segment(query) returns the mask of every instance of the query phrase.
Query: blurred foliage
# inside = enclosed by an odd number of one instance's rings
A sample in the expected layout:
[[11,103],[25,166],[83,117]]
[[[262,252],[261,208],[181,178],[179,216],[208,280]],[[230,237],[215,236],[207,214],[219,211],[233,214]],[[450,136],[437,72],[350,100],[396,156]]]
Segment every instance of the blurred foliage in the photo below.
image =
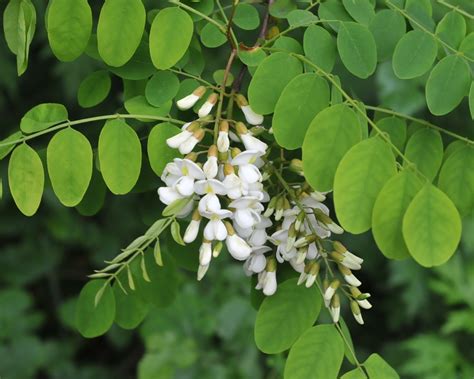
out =
[[[75,299],[91,270],[98,267],[160,215],[160,207],[154,194],[135,193],[124,198],[107,195],[106,205],[97,216],[89,218],[79,215],[75,210],[62,208],[49,187],[37,217],[29,219],[19,214],[5,188],[0,207],[0,268],[0,375],[2,379],[56,378],[81,379],[136,378],[142,379],[193,378],[282,378],[284,360],[282,356],[267,357],[257,351],[253,339],[253,327],[256,313],[249,301],[250,287],[239,265],[217,259],[203,283],[194,282],[194,273],[182,271],[179,295],[170,308],[152,310],[138,331],[126,331],[114,326],[104,337],[85,341],[73,328]],[[474,262],[474,220],[464,219],[464,235],[459,251],[448,263],[434,270],[424,269],[412,261],[388,262],[377,250],[370,234],[345,237],[345,241],[366,258],[366,268],[361,277],[372,296],[375,309],[367,314],[366,326],[357,328],[351,320],[352,335],[361,361],[372,352],[382,353],[404,379],[468,379],[474,376]],[[39,18],[28,70],[21,78],[17,78],[14,58],[0,37],[0,140],[16,129],[20,117],[34,104],[46,101],[62,101],[76,118],[91,115],[91,111],[80,110],[76,102],[76,92],[82,79],[97,67],[97,62],[86,56],[72,63],[62,63],[54,59],[47,44],[43,19]],[[382,64],[372,83],[351,78],[340,64],[336,70],[363,100],[371,103],[377,93],[380,103],[406,113],[428,116],[422,90],[417,80],[403,81],[396,79],[389,64]],[[468,108],[464,104],[448,116],[436,119],[454,131],[463,129],[463,135],[474,135],[474,129],[465,130]],[[114,110],[124,95],[118,82],[113,82],[111,97],[93,113],[98,115],[102,109]],[[35,5],[40,15],[44,13],[46,1],[36,0]],[[212,54],[216,69],[221,67],[223,58]],[[472,4],[464,0],[465,7],[473,13]],[[4,179],[6,167],[3,161],[0,173]],[[2,13],[6,2],[1,2],[0,9]]]

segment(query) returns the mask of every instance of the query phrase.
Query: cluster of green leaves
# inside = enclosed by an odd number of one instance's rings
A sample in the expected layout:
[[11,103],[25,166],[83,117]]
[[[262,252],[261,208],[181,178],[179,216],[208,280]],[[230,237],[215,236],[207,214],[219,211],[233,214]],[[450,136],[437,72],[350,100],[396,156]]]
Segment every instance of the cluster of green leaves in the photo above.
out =
[[[154,3],[138,0],[107,0],[96,12],[86,0],[50,0],[44,22],[51,51],[62,62],[87,58],[97,69],[87,75],[77,89],[78,104],[84,108],[96,107],[109,97],[114,82],[123,84],[123,102],[118,105],[120,114],[70,121],[67,109],[61,104],[46,103],[34,107],[21,119],[20,130],[0,143],[1,159],[11,153],[8,174],[10,192],[19,209],[27,216],[37,212],[45,188],[51,187],[63,206],[74,207],[83,215],[95,215],[103,205],[106,189],[117,195],[154,188],[165,163],[178,155],[166,146],[165,139],[179,132],[180,119],[192,119],[192,114],[180,112],[171,104],[203,84],[211,91],[220,90],[225,76],[247,91],[251,108],[267,117],[265,124],[272,125],[276,143],[288,150],[301,149],[306,179],[317,191],[334,191],[335,212],[341,225],[349,232],[357,235],[371,229],[378,246],[387,258],[400,259],[410,256],[426,267],[443,264],[452,256],[461,237],[461,215],[472,214],[474,206],[473,142],[428,122],[384,108],[363,104],[371,101],[357,97],[353,77],[365,80],[374,75],[381,77],[386,69],[398,88],[408,83],[425,90],[422,101],[434,117],[468,107],[474,119],[474,88],[472,80],[474,35],[473,16],[464,10],[427,0],[329,0],[311,3],[283,0],[271,2],[268,21],[265,4],[231,3],[213,1]],[[345,355],[353,363],[348,334],[334,325],[314,325],[319,314],[321,301],[316,291],[296,288],[292,279],[282,284],[276,296],[263,301],[258,313],[255,333],[257,346],[266,353],[281,353],[290,349],[284,377],[295,379],[315,374],[325,378],[337,378]],[[165,266],[156,265],[153,252],[144,250],[138,253],[111,288],[101,277],[88,283],[80,293],[76,324],[83,335],[92,337],[105,333],[114,322],[125,328],[135,328],[143,320],[151,305],[164,306],[174,301],[167,286],[177,287],[175,278],[178,255],[165,254]],[[9,49],[16,55],[18,75],[25,71],[36,25],[36,10],[31,0],[10,0],[4,14],[4,32]],[[365,363],[343,377],[398,377],[378,355],[371,355]],[[108,120],[100,132],[97,149],[93,149],[87,137],[72,127],[101,120]],[[25,142],[52,132],[57,132],[50,141],[44,155]],[[212,58],[227,50],[227,42],[238,59],[233,67],[224,71],[225,63]],[[146,122],[165,121],[148,132]],[[442,132],[459,140],[451,143],[440,136]],[[250,81],[239,75],[248,69]],[[43,173],[46,162],[50,181]],[[142,148],[142,139],[147,139],[147,149]],[[198,110],[206,95],[193,108]],[[124,118],[138,120],[126,124]],[[322,359],[312,359],[323,351]],[[373,117],[366,112],[376,110]]]

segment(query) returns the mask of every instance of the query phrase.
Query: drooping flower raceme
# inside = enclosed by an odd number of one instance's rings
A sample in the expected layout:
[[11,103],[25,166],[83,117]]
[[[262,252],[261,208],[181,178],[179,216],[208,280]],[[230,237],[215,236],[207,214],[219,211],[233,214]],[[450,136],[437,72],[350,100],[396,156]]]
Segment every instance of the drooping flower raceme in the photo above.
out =
[[[329,208],[323,203],[327,194],[313,190],[305,180],[301,161],[296,158],[286,161],[283,154],[273,154],[268,143],[261,138],[262,133],[272,139],[263,126],[249,128],[241,121],[222,120],[211,129],[205,127],[212,122],[207,119],[219,98],[213,92],[198,110],[199,119],[183,125],[181,132],[167,140],[168,146],[179,150],[185,157],[175,159],[166,165],[161,178],[165,186],[158,188],[159,199],[168,206],[177,206],[175,217],[189,220],[183,236],[184,243],[200,241],[197,280],[203,279],[213,260],[225,248],[233,259],[242,262],[246,275],[257,275],[257,284],[255,288],[270,297],[278,290],[278,265],[288,265],[299,275],[298,285],[314,286],[321,271],[325,269],[325,278],[322,285],[324,301],[335,323],[339,321],[342,295],[348,296],[351,310],[357,322],[363,323],[360,308],[368,309],[372,306],[367,299],[370,295],[360,291],[361,282],[353,272],[361,269],[363,259],[347,250],[340,242],[331,239],[335,235],[343,233],[343,229],[331,218]],[[256,114],[242,95],[237,94],[235,100],[248,124],[259,125],[264,121],[263,116]],[[191,94],[178,101],[179,109],[190,109],[203,95],[206,91],[200,87]],[[284,179],[283,175],[293,175],[291,186]]]

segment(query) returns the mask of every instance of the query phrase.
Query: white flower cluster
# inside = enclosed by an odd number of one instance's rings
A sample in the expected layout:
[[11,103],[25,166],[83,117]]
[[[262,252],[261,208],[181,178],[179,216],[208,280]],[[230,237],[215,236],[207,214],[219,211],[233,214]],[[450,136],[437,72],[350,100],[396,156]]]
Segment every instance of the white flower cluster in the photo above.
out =
[[[202,165],[194,161],[198,155],[189,154],[202,139],[205,132],[197,121],[183,125],[182,132],[168,139],[167,143],[170,147],[179,149],[182,154],[188,154],[184,159],[176,158],[166,166],[161,177],[166,186],[158,189],[160,200],[168,205],[182,199],[189,199],[188,203],[178,212],[177,217],[186,217],[192,213],[192,219],[185,231],[183,239],[187,244],[197,239],[201,223],[205,222],[201,247],[199,251],[199,259],[198,280],[202,279],[209,267],[212,257],[216,257],[220,252],[224,242],[231,256],[240,261],[245,261],[245,267],[248,272],[260,272],[265,268],[266,260],[263,253],[272,249],[263,245],[267,242],[266,228],[269,220],[261,215],[264,209],[263,202],[269,201],[269,196],[263,189],[261,168],[264,163],[261,158],[266,152],[268,145],[254,137],[247,129],[243,123],[236,123],[235,127],[236,135],[230,137],[229,124],[225,121],[220,122],[217,144],[211,145],[207,152],[207,159]],[[183,109],[193,106],[199,97],[196,92],[178,102],[178,106]],[[230,138],[240,141],[246,150],[231,147]],[[202,109],[209,108],[209,98],[200,109],[199,116],[208,116]],[[261,121],[261,116],[251,113]]]
[[[336,264],[345,284],[336,279],[331,282],[324,281],[324,298],[326,306],[330,311],[334,322],[339,320],[340,308],[339,287],[349,287],[352,313],[359,323],[363,323],[359,306],[368,310],[371,306],[367,299],[370,295],[361,293],[358,288],[362,284],[351,271],[360,269],[363,260],[350,252],[339,242],[329,240],[332,234],[341,234],[344,230],[330,218],[328,207],[322,203],[326,198],[325,194],[313,190],[304,182],[285,189],[271,199],[262,183],[274,170],[268,159],[268,145],[250,132],[242,122],[232,122],[233,129],[229,131],[229,123],[225,120],[220,122],[214,145],[197,152],[193,151],[206,134],[202,118],[208,116],[217,100],[217,96],[212,93],[198,110],[200,119],[183,125],[181,132],[167,140],[167,144],[186,156],[167,164],[160,179],[167,185],[158,189],[160,200],[167,205],[181,203],[176,215],[183,218],[193,214],[183,237],[184,243],[191,243],[198,238],[200,227],[204,222],[199,253],[199,267],[197,276],[200,281],[209,269],[212,258],[219,255],[224,245],[235,260],[244,261],[244,269],[247,275],[258,275],[257,289],[261,289],[266,296],[272,295],[277,291],[276,265],[287,262],[300,274],[298,283],[310,288],[315,282],[323,261],[334,278],[328,263]],[[235,99],[249,124],[258,125],[264,118],[252,111],[243,95],[236,95]],[[182,110],[192,108],[205,92],[205,87],[201,87],[176,103]],[[293,159],[287,169],[303,176],[301,161]],[[199,163],[198,157],[203,153],[207,153],[207,158]],[[230,144],[235,142],[241,149]]]

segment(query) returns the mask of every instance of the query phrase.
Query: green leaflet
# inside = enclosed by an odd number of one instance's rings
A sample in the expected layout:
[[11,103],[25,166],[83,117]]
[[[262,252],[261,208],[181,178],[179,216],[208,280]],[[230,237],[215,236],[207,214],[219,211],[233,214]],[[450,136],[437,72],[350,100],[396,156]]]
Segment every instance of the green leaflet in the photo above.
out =
[[318,20],[318,17],[311,12],[306,10],[296,9],[292,11],[286,16],[286,17],[290,26],[295,28],[301,26],[308,26],[314,23]]
[[78,205],[86,192],[92,176],[92,160],[93,156],[90,144],[86,137],[79,132],[71,128],[67,128],[54,135],[49,144],[47,150],[47,167],[52,186],[55,193],[63,205],[70,207]]
[[145,96],[147,101],[152,105],[158,107],[166,102],[171,100],[175,97],[178,92],[180,83],[178,77],[174,73],[166,71],[160,71],[151,77],[147,83],[145,91]]
[[296,76],[302,72],[302,65],[298,59],[286,53],[280,52],[272,54],[264,59],[259,65],[249,85],[248,94],[249,102],[253,110],[258,113],[264,115],[272,113],[281,94],[286,85]]
[[8,169],[8,176],[10,191],[15,202],[20,211],[27,216],[31,216],[35,214],[40,204],[44,186],[44,169],[40,157],[31,147],[26,144],[20,144],[13,152],[10,159]]
[[[369,379],[400,379],[399,375],[396,372],[380,355],[376,354],[371,354],[367,360],[363,364],[366,371],[369,376]],[[341,379],[367,379],[366,375],[358,368],[348,372],[341,377]]]
[[224,32],[219,28],[215,25],[211,23],[207,23],[201,31],[200,35],[201,41],[203,45],[209,48],[215,48],[220,46],[227,42],[227,38]]
[[372,224],[372,213],[375,201],[381,189],[390,178],[396,174],[396,162],[390,146],[378,137],[373,137],[359,143],[351,148],[340,162],[335,175],[334,184],[334,200],[337,217],[342,227],[351,233],[358,234],[369,230]]
[[[339,0],[328,0],[321,3],[318,10],[318,15],[321,20],[337,20],[345,22],[346,21],[353,21],[350,15],[346,11],[341,1]],[[338,31],[341,23],[339,22],[328,22],[332,29]]]
[[[389,136],[391,142],[401,151],[403,150],[406,140],[407,132],[407,128],[406,121],[403,119],[391,116],[393,117],[386,117],[382,119],[377,122],[377,126],[381,131]],[[376,135],[378,130],[372,129],[371,136]]]
[[116,67],[122,66],[129,61],[137,49],[139,45],[144,31],[146,15],[145,8],[141,0],[106,0],[101,10],[98,23],[97,30],[98,51],[105,63],[111,66]]
[[84,216],[92,216],[98,213],[104,204],[105,199],[107,190],[105,183],[99,171],[93,170],[92,178],[88,188],[80,203],[76,207],[77,211]]
[[[342,339],[334,325],[319,325],[307,330],[298,340],[291,349],[285,366],[284,375],[284,379],[302,379],[313,378],[336,379],[340,369],[344,355],[344,344]],[[277,331],[281,332],[285,328],[281,328]]]
[[474,32],[470,32],[463,40],[459,48],[459,51],[463,53],[468,57],[472,59],[474,59]]
[[113,73],[124,79],[136,81],[146,79],[148,79],[156,70],[151,61],[150,53],[148,43],[141,41],[137,49],[131,59],[124,65],[120,67],[109,67],[109,70]]
[[278,18],[285,18],[289,13],[297,8],[297,6],[295,2],[291,0],[277,0],[273,3],[272,3],[269,9],[271,17],[272,16]]
[[452,255],[455,251],[461,237],[461,220],[458,212],[455,206],[446,194],[428,182],[424,187],[415,197],[409,206],[403,220],[403,235],[409,251],[413,258],[422,266],[429,267],[440,265],[446,262]]
[[361,129],[357,118],[353,110],[343,104],[337,104],[322,111],[313,119],[304,138],[302,154],[303,158],[303,169],[308,183],[314,188],[319,191],[330,191],[333,187],[334,178],[338,164],[349,149],[361,140]]
[[[30,45],[33,39],[36,27],[36,11],[33,3],[29,0],[21,0],[18,4],[17,13],[14,12],[8,16],[13,16],[13,19],[8,22],[14,28],[10,31],[17,34],[11,43],[17,58],[17,72],[20,77],[26,70],[28,63]],[[7,34],[7,29],[5,29],[5,34]],[[13,5],[13,9],[15,9],[15,5]],[[15,0],[13,4],[17,3]]]
[[342,0],[344,7],[349,14],[359,23],[367,26],[374,17],[375,16],[374,5],[368,0]]
[[259,14],[256,8],[252,5],[243,3],[239,3],[236,7],[235,12],[233,19],[233,23],[237,25],[240,28],[246,30],[253,30],[257,28],[260,23],[260,19]]
[[326,81],[317,75],[312,73],[305,73],[297,76],[290,81],[283,91],[276,105],[274,113],[272,125],[276,141],[282,146],[288,149],[295,149],[301,147],[307,130],[314,117],[321,111],[329,105],[329,87]]
[[372,230],[374,238],[380,250],[387,258],[394,259],[403,259],[410,256],[403,238],[402,229],[403,218],[408,207],[412,200],[422,187],[422,182],[415,174],[407,170],[403,170],[388,180],[378,195],[374,205],[372,216]]
[[377,53],[376,44],[373,36],[367,27],[353,22],[341,22],[337,38],[337,47],[342,61],[344,65],[350,72],[356,76],[364,79],[367,78],[374,73],[377,62]]
[[290,348],[303,333],[306,330],[311,327],[318,316],[321,308],[322,299],[315,286],[308,288],[296,285],[297,279],[289,279],[278,286],[278,290],[273,296],[265,298],[257,314],[255,325],[255,340],[258,348],[265,353],[270,354],[280,353]]
[[[440,133],[434,130],[426,128],[419,130],[408,140],[405,151],[405,155],[410,162],[415,164],[417,168],[428,180],[432,181],[435,177],[441,165],[443,157],[443,145]],[[405,161],[404,166],[408,165]]]
[[121,327],[121,328],[130,330],[137,328],[140,323],[141,323],[148,313],[149,309],[149,305],[139,298],[134,291],[127,291],[126,295],[116,281],[113,286],[113,290],[115,301],[115,306],[116,310],[115,315],[115,323]]
[[170,148],[166,143],[167,139],[181,132],[181,129],[170,123],[162,123],[155,126],[151,131],[148,138],[147,147],[148,156],[151,167],[156,174],[156,175],[160,176],[167,163],[172,162],[173,159],[181,156],[177,149]]
[[303,46],[306,57],[326,72],[331,72],[335,63],[337,53],[335,40],[327,30],[317,25],[311,25],[305,30],[303,41]]
[[[159,107],[155,107],[148,103],[145,96],[139,95],[126,100],[124,105],[127,112],[131,114],[144,115],[151,116],[164,117],[168,114],[172,106],[172,102],[168,101],[164,103]],[[155,122],[157,121],[152,119],[148,118],[146,119],[139,119],[140,121],[145,122]]]
[[[104,288],[105,280],[91,280],[81,290],[76,307],[76,315],[75,319],[76,327],[83,337],[88,338],[93,338],[106,333],[113,323],[115,315],[115,300],[112,288],[107,284]],[[103,290],[100,300],[96,305],[96,300],[97,292]]]
[[95,106],[101,103],[108,95],[110,91],[111,87],[111,81],[110,76],[107,71],[97,71],[88,75],[81,83],[79,87],[77,96],[79,105],[84,108],[87,108]]
[[104,180],[111,192],[117,195],[129,193],[136,183],[140,173],[142,160],[141,159],[142,154],[140,141],[135,131],[122,120],[117,119],[106,122],[100,134],[99,138],[98,155],[99,155],[100,167]]
[[156,68],[164,70],[174,66],[184,55],[190,44],[193,33],[193,20],[186,12],[177,7],[172,7],[161,10],[155,18],[151,27],[150,34],[150,50],[152,62]]
[[[0,160],[4,158],[15,148],[15,144],[11,144],[6,146],[0,147]],[[0,141],[0,143],[5,143],[15,141],[21,138],[22,138],[22,134],[19,130],[6,138]]]
[[474,167],[474,148],[465,145],[461,142],[464,146],[453,152],[446,160],[442,167],[440,172],[438,185],[441,190],[446,193],[456,206],[462,215],[466,215],[472,213],[474,209],[474,170],[471,168]]
[[377,51],[378,61],[385,61],[391,57],[398,42],[406,33],[406,23],[404,17],[397,11],[389,9],[384,9],[376,13],[376,14],[369,24],[369,28],[373,35],[376,43]]
[[469,93],[469,109],[470,107],[471,118],[474,119],[474,82],[472,82],[471,85]]
[[464,17],[460,14],[454,10],[445,15],[441,21],[438,24],[436,28],[436,35],[443,41],[455,49],[457,49],[466,35],[466,23]]
[[426,98],[428,107],[432,114],[437,115],[443,115],[448,113],[458,106],[464,97],[468,94],[471,81],[471,75],[469,65],[461,56],[450,55],[440,60],[431,72],[426,85]]
[[68,119],[68,113],[66,108],[62,104],[50,103],[46,103],[37,105],[28,111],[22,118],[20,124],[20,129],[25,133],[29,134],[41,131]]
[[47,22],[47,30],[49,43],[53,52],[58,59],[64,61],[72,61],[79,57],[84,51],[88,44],[92,29],[92,12],[87,0],[77,0],[73,1],[67,0],[52,0],[49,4]]
[[394,53],[392,63],[395,75],[401,79],[411,79],[425,74],[431,67],[436,59],[437,51],[437,45],[435,39],[429,34],[419,30],[412,30],[402,37],[397,44]]

